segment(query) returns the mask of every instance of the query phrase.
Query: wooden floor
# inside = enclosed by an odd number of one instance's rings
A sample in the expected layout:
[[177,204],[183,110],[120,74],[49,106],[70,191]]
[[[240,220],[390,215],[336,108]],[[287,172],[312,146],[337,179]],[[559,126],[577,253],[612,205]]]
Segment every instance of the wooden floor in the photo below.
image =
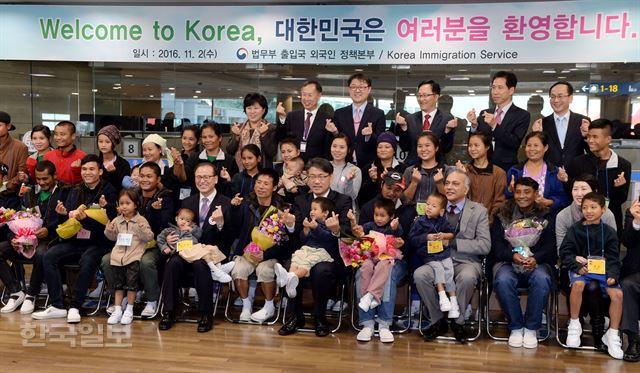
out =
[[215,327],[210,333],[195,333],[196,324],[178,323],[171,331],[159,332],[157,328],[158,320],[148,321],[137,320],[130,326],[106,327],[106,317],[84,317],[81,324],[70,326],[63,320],[36,321],[15,312],[0,315],[0,372],[213,372],[250,372],[254,373],[285,372],[422,372],[545,372],[639,372],[640,365],[616,361],[603,354],[565,350],[551,342],[540,345],[537,350],[511,349],[504,343],[493,342],[485,339],[470,344],[462,345],[445,342],[424,342],[417,332],[397,336],[394,344],[382,344],[377,340],[367,343],[357,343],[354,331],[345,327],[339,333],[323,338],[305,333],[284,337],[277,336],[278,323],[274,327],[232,324],[217,318]]

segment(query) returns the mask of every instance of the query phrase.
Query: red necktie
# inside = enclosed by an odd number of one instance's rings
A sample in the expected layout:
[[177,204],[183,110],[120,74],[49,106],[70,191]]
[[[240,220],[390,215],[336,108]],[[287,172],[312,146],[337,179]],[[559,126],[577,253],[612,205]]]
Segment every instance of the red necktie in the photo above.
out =
[[430,114],[426,114],[423,125],[423,131],[429,131],[430,125],[430,120],[429,122],[430,116]]

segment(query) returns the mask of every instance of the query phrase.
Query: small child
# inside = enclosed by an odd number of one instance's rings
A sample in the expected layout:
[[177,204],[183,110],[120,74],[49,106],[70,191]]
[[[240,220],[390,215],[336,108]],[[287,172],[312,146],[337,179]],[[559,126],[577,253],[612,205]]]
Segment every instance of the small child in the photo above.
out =
[[304,174],[304,169],[305,165],[304,160],[300,157],[295,157],[284,163],[283,170],[283,175],[281,179],[281,188],[279,192],[282,196],[286,196],[287,194],[298,195],[306,191],[306,177]]
[[297,294],[296,289],[300,278],[308,277],[311,269],[317,264],[321,262],[333,262],[334,260],[327,250],[338,251],[338,238],[334,236],[326,226],[325,222],[331,212],[335,212],[335,205],[333,201],[325,197],[317,197],[311,202],[310,217],[303,221],[303,230],[301,234],[301,240],[304,245],[293,253],[289,272],[287,272],[281,264],[275,263],[276,280],[279,287],[286,287],[286,291],[289,298],[295,298]]
[[[227,283],[231,281],[230,272],[235,264],[235,262],[230,262],[220,266],[219,263],[226,258],[216,246],[210,245],[199,244],[198,241],[202,234],[202,230],[199,225],[194,223],[195,214],[192,210],[185,208],[180,208],[176,214],[176,225],[171,224],[160,233],[157,238],[157,244],[159,249],[165,254],[171,254],[177,252],[187,262],[192,263],[197,260],[202,259],[206,261],[212,272],[212,276],[213,280],[223,283]],[[167,242],[167,238],[170,234],[174,234],[178,236],[178,243],[189,240],[192,244],[187,244],[187,248],[181,249],[176,248],[179,245],[172,245]]]
[[125,176],[122,181],[122,187],[128,189],[137,189],[139,186],[139,176],[141,163],[136,165],[131,169],[131,171],[130,176]]
[[622,343],[618,330],[621,321],[623,293],[618,282],[621,268],[617,235],[615,230],[602,222],[601,218],[606,210],[604,195],[592,192],[584,196],[581,205],[584,220],[576,223],[569,228],[561,245],[559,252],[562,263],[569,271],[571,288],[570,297],[570,320],[568,328],[567,345],[571,347],[579,347],[581,342],[580,337],[582,332],[579,316],[584,288],[586,284],[594,281],[598,283],[601,289],[607,293],[611,301],[609,310],[610,320],[609,328],[602,338],[602,342],[607,346],[608,354],[617,359],[623,359]]
[[[115,295],[115,310],[108,319],[107,323],[111,325],[119,323],[126,325],[131,323],[133,319],[133,310],[138,284],[140,261],[144,253],[146,242],[152,240],[154,235],[147,220],[138,213],[138,200],[136,192],[129,189],[123,189],[120,193],[118,199],[118,206],[119,215],[106,225],[104,233],[109,240],[116,241],[116,245],[112,249],[110,264],[113,272]],[[122,304],[125,290],[127,290],[127,300],[126,311],[122,312]]]
[[448,221],[444,216],[447,201],[446,196],[434,191],[426,200],[425,215],[419,217],[415,222],[409,234],[409,239],[421,260],[433,269],[435,278],[434,284],[438,290],[440,310],[448,313],[448,318],[455,319],[459,317],[460,313],[455,288],[453,264],[448,244],[455,236]]
[[[396,259],[400,259],[402,256],[392,257],[387,256],[366,259],[360,267],[360,279],[361,297],[358,306],[365,312],[380,305],[384,287],[390,275],[391,271]],[[403,229],[399,224],[399,220],[395,216],[395,205],[393,201],[384,198],[374,201],[374,220],[366,223],[361,227],[355,224],[355,217],[352,211],[349,211],[348,216],[351,222],[353,233],[359,237],[367,234],[372,231],[387,235],[391,235],[397,238],[403,235]]]
[[274,165],[274,169],[278,172],[279,176],[282,177],[284,173],[284,165],[289,161],[294,158],[299,157],[301,154],[299,146],[299,142],[293,137],[286,137],[280,141],[280,150],[282,162]]

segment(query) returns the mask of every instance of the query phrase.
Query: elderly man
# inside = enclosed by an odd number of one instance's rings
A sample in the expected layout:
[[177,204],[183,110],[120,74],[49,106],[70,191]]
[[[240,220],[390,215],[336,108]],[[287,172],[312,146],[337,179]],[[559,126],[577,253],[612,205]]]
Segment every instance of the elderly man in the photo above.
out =
[[[444,187],[447,199],[446,216],[450,224],[454,229],[455,238],[450,243],[451,257],[454,264],[454,279],[456,286],[457,299],[461,310],[465,310],[482,276],[482,268],[481,264],[482,256],[490,253],[491,243],[487,209],[480,204],[466,198],[470,184],[470,180],[466,174],[456,169],[449,172],[446,178]],[[424,334],[425,340],[433,340],[439,335],[446,333],[447,329],[446,319],[440,309],[434,281],[435,277],[434,271],[430,266],[425,264],[415,270],[414,275],[414,281],[428,313],[427,320],[430,326]],[[456,339],[462,343],[466,340],[463,327],[465,317],[461,314],[457,319],[451,321],[451,328]]]
[[[226,246],[229,234],[224,223],[230,221],[230,200],[216,191],[217,178],[215,167],[212,163],[204,162],[197,165],[194,172],[196,187],[199,192],[183,200],[182,207],[192,210],[203,232],[199,241],[204,244],[217,245],[221,251],[228,253]],[[167,330],[172,327],[175,319],[175,308],[177,304],[180,281],[186,272],[190,270],[194,273],[195,288],[199,299],[198,311],[202,314],[196,330],[200,333],[208,332],[213,326],[213,281],[211,269],[204,259],[197,260],[192,263],[188,262],[179,255],[174,254],[166,264],[163,289],[164,305],[163,316],[159,326],[159,330]],[[173,246],[178,242],[179,238],[176,234],[169,234],[166,242]]]

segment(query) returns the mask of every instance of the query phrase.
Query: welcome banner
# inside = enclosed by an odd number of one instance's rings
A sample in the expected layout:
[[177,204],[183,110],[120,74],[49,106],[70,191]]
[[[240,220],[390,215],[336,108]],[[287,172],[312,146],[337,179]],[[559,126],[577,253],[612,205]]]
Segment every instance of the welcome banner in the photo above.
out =
[[640,0],[594,0],[589,1],[430,5],[318,6],[48,6],[0,5],[0,59],[128,62],[327,64],[442,64],[640,62]]

